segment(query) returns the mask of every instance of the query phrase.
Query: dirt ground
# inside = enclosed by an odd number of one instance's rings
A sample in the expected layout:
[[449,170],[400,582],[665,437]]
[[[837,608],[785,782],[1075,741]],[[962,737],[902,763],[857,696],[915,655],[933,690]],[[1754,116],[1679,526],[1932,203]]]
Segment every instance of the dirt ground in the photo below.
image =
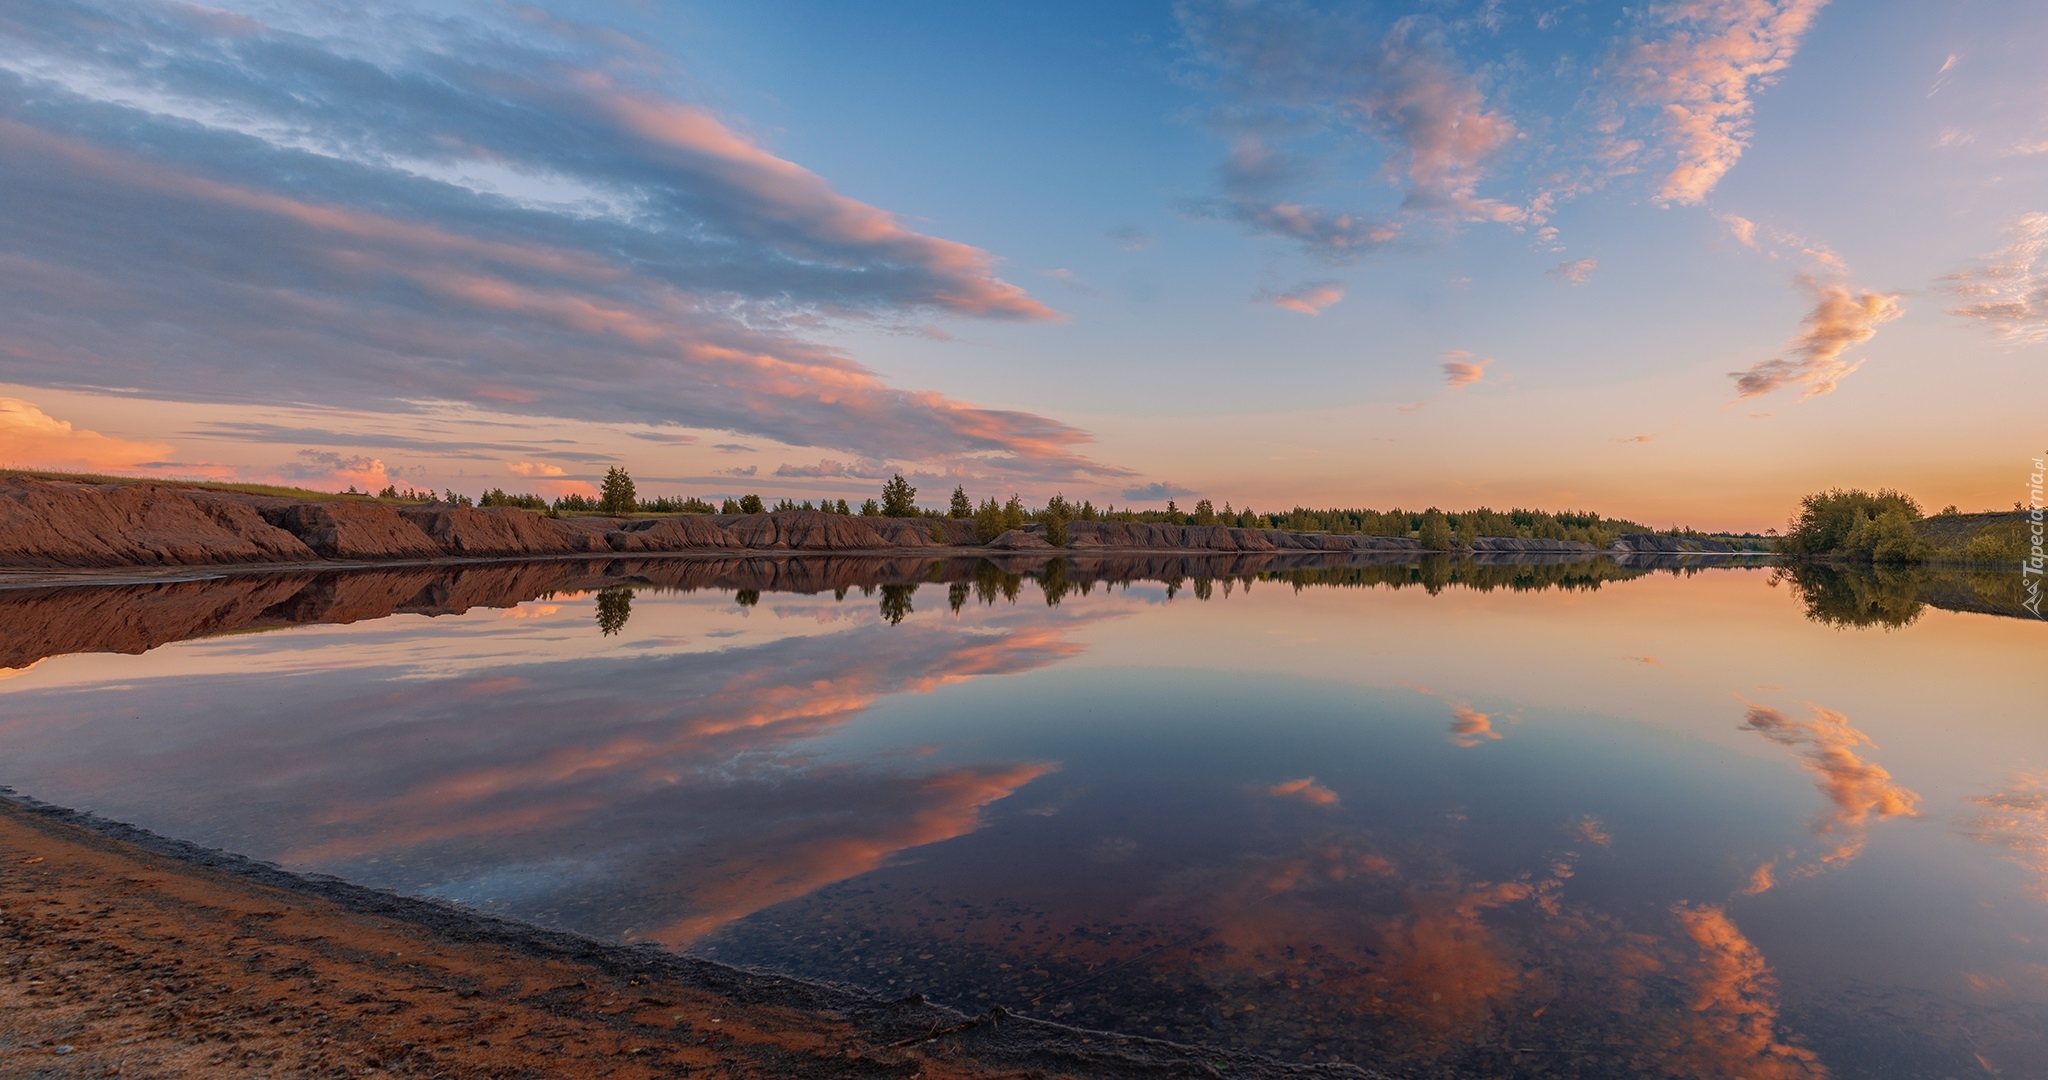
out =
[[913,998],[889,1003],[845,990],[730,969],[649,949],[617,947],[282,871],[73,815],[0,798],[0,1075],[21,1078],[206,1076],[299,1077],[911,1077],[1196,1076],[1367,1075],[1354,1069],[1293,1069],[1198,1049],[1072,1030],[1000,1014],[967,1017]]

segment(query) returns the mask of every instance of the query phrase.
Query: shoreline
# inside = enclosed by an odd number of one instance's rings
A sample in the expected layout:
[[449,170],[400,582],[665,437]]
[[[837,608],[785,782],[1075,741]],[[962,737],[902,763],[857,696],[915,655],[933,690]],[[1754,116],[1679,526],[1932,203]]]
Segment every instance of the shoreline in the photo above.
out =
[[1341,1063],[1289,1064],[1252,1054],[1067,1027],[994,1009],[974,1016],[912,995],[891,1001],[856,988],[739,968],[646,945],[622,945],[280,867],[49,804],[0,787],[0,914],[10,946],[0,993],[0,1058],[20,1075],[61,1077],[253,1067],[257,1075],[678,1076],[709,1068],[729,1076],[1119,1077],[1123,1076],[1378,1077],[1381,1073]]
[[144,585],[205,581],[252,575],[361,572],[366,571],[626,561],[665,562],[790,559],[948,560],[972,558],[1003,564],[1031,565],[1053,560],[1193,558],[1239,555],[1365,557],[1392,565],[1436,558],[1505,565],[1536,565],[1559,561],[1588,562],[1605,559],[1621,565],[1642,564],[1661,570],[1671,565],[1715,565],[1740,562],[1795,561],[1792,557],[1765,552],[1639,552],[1598,549],[1541,548],[1510,551],[1356,549],[1351,551],[1307,549],[1243,550],[1173,547],[1100,547],[1005,550],[974,546],[840,550],[790,550],[743,548],[524,555],[453,556],[386,560],[335,560],[143,566],[57,567],[0,565],[0,590],[91,585]]

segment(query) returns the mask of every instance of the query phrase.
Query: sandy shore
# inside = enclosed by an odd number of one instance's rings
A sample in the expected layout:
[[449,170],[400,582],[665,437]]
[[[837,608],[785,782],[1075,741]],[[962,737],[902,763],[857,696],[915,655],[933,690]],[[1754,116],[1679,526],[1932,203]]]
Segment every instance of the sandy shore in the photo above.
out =
[[652,949],[615,946],[270,867],[67,811],[0,797],[0,1073],[12,1077],[193,1076],[716,1077],[856,1077],[1369,1076],[1343,1066],[1288,1067],[1245,1056],[1071,1029],[996,1012],[972,1017],[913,998],[893,1003],[846,989],[733,969]]

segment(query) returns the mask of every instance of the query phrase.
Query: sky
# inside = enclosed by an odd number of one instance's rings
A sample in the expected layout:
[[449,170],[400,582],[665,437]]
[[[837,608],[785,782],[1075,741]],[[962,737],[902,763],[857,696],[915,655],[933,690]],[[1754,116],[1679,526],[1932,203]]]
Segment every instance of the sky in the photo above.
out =
[[899,471],[935,506],[951,491],[1132,505],[1576,508],[1666,525],[1758,530],[1784,524],[1800,494],[1833,486],[1900,487],[1931,510],[2011,507],[2048,444],[2048,10],[2026,0],[1582,2],[951,4],[929,3],[182,3],[14,0],[0,10],[0,465],[188,478],[565,494],[625,466],[645,494],[863,499]]

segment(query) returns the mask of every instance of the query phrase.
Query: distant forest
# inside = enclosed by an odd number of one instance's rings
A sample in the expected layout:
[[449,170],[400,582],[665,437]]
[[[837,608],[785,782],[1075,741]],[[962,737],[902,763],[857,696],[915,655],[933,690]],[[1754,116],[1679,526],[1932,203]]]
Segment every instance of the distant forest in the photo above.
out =
[[[516,507],[554,514],[745,514],[801,510],[862,516],[974,519],[985,541],[1007,530],[1036,524],[1062,531],[1066,522],[1098,520],[1416,538],[1428,549],[1444,550],[1484,537],[1582,541],[1604,549],[1619,535],[1652,533],[1696,537],[1714,535],[1681,528],[1658,529],[1634,520],[1604,516],[1593,511],[1496,510],[1484,507],[1464,511],[1296,507],[1283,511],[1259,511],[1226,503],[1220,509],[1204,497],[1185,510],[1171,499],[1162,510],[1071,502],[1056,494],[1042,507],[1027,506],[1016,494],[999,503],[992,495],[977,501],[958,485],[944,510],[918,506],[915,489],[899,474],[884,485],[880,496],[854,506],[844,499],[795,500],[785,497],[771,504],[755,494],[713,502],[693,496],[640,497],[625,470],[613,468],[598,496],[569,494],[550,501],[536,494],[512,494],[495,487],[476,500],[476,505]],[[431,492],[400,492],[389,488],[379,497],[435,499]],[[468,498],[450,494],[451,500],[467,504]],[[1763,537],[1752,537],[1759,549],[1766,546]]]

